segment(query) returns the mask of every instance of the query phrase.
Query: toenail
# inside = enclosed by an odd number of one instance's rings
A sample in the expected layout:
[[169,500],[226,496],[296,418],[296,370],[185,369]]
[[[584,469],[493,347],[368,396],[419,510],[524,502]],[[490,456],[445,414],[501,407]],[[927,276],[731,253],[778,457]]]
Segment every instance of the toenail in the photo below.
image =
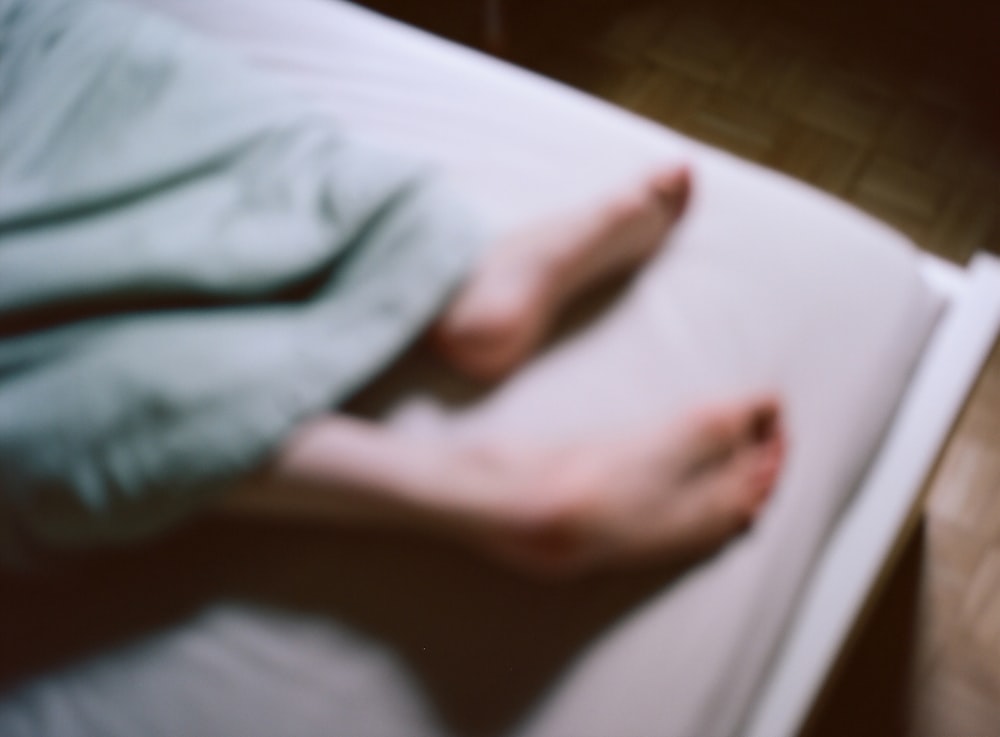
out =
[[776,425],[776,416],[769,412],[758,412],[754,418],[750,430],[750,436],[753,443],[762,443],[774,436]]

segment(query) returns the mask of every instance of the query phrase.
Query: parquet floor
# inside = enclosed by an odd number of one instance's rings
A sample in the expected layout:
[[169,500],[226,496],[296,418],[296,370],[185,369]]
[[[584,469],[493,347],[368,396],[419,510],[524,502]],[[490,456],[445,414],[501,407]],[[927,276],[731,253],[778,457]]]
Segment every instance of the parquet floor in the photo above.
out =
[[[798,2],[791,0],[664,0],[628,3],[495,0],[476,3],[373,0],[368,4],[472,45],[485,45],[514,61],[624,106],[691,135],[797,177],[857,205],[904,231],[920,246],[961,264],[978,248],[1000,253],[1000,54],[996,49],[1000,23],[1000,5],[959,0],[948,3]],[[810,737],[997,737],[1000,733],[1000,346],[996,347],[931,481],[924,523],[807,732]],[[484,32],[484,9],[501,10],[503,23]]]
[[[1000,52],[990,53],[989,46],[1000,47],[1000,8],[991,2],[970,14],[969,25],[976,31],[968,39],[933,12],[919,18],[920,0],[911,1],[898,18],[883,8],[881,23],[874,23],[874,6],[894,7],[891,1],[834,0],[633,0],[629,1],[515,0],[367,0],[366,4],[472,45],[489,45],[489,8],[501,8],[502,32],[495,44],[508,59],[614,102],[688,134],[804,180],[841,197],[901,229],[922,246],[962,264],[978,248],[1000,253]],[[952,0],[955,5],[977,7],[978,0]],[[931,40],[943,24],[944,40]]]
[[910,734],[922,737],[1000,735],[1000,347],[996,348],[948,449],[931,490],[927,513],[928,564],[923,573],[915,667],[913,671]]

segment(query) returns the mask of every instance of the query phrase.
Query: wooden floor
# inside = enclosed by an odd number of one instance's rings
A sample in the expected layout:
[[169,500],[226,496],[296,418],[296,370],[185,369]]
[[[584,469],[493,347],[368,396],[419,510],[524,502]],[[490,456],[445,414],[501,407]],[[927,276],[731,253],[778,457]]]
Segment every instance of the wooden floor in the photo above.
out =
[[[487,46],[512,60],[624,106],[691,135],[800,178],[849,201],[900,228],[924,248],[962,264],[978,248],[1000,253],[1000,116],[996,107],[997,56],[980,53],[1000,24],[998,10],[959,0],[937,6],[907,3],[907,12],[894,16],[891,3],[810,3],[787,0],[665,0],[627,3],[501,2],[503,26],[489,25],[481,4],[374,0],[371,4],[469,44]],[[811,736],[997,737],[1000,733],[1000,347],[996,348],[932,480],[923,528],[875,609],[875,613],[806,732]],[[953,16],[965,12],[965,26]],[[939,13],[947,5],[951,21]]]

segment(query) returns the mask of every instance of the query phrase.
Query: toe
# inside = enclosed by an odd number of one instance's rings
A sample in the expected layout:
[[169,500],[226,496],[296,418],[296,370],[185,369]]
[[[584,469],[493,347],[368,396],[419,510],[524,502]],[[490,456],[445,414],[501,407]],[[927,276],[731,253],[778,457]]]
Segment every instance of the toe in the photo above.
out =
[[752,399],[742,407],[742,419],[745,439],[752,444],[764,444],[780,437],[781,433],[781,409],[779,399],[773,395],[764,395]]
[[680,217],[686,209],[691,194],[691,172],[688,166],[682,166],[667,170],[654,176],[651,183],[653,191],[669,206],[672,214],[675,219]]
[[699,472],[729,460],[739,451],[750,446],[759,450],[778,445],[783,442],[779,399],[771,395],[763,395],[733,404],[704,407],[690,414],[685,424],[690,433],[690,441],[685,450]]
[[[700,451],[708,461],[703,460],[697,474],[688,477],[698,478],[705,497],[706,509],[704,514],[713,519],[712,525],[720,536],[734,534],[748,526],[759,515],[775,488],[784,462],[785,444],[775,407],[768,402],[750,404],[727,411],[716,411],[708,415],[699,437]],[[767,427],[766,438],[754,441],[749,440],[748,432],[761,432],[757,426],[766,421]]]
[[713,491],[712,513],[717,515],[717,523],[720,536],[734,535],[746,530],[759,515],[772,492],[775,474],[768,469],[755,454],[744,452],[724,470],[720,472],[716,487]]
[[691,446],[690,451],[693,458],[700,462],[726,459],[741,445],[746,435],[755,408],[751,406],[724,405],[703,407],[689,415],[686,425],[691,430]]
[[767,497],[767,487],[763,479],[755,479],[753,465],[749,457],[745,457],[741,454],[705,476],[690,489],[693,493],[685,495],[675,511],[673,522],[674,526],[670,541],[696,555],[710,554],[750,527],[758,515]]
[[740,473],[739,487],[735,492],[739,504],[752,521],[759,515],[765,504],[773,494],[779,478],[783,461],[784,449],[780,436],[761,444],[747,447],[740,454],[744,459]]

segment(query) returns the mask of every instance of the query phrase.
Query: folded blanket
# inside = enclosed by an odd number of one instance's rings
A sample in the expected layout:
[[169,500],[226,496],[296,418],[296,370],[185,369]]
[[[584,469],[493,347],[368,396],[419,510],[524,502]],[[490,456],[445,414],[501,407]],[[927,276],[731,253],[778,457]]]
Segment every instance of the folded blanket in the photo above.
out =
[[73,1],[0,0],[0,437],[0,554],[9,560],[30,550],[126,540],[170,524],[229,482],[258,465],[289,430],[305,417],[337,405],[378,372],[422,330],[462,276],[484,238],[477,220],[421,166],[348,139],[329,118],[230,55],[160,18],[114,4]]

